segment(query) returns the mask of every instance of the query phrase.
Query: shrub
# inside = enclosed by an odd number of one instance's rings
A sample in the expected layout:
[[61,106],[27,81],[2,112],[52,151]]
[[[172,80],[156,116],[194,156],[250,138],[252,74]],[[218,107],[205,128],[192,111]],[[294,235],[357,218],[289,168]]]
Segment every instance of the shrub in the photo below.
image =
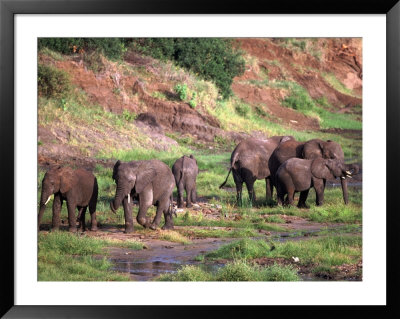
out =
[[248,104],[242,103],[238,103],[235,105],[235,109],[236,113],[240,115],[241,116],[246,117],[250,111],[250,106]]
[[290,96],[286,97],[283,102],[284,105],[291,108],[298,110],[311,110],[315,108],[316,106],[313,99],[310,96],[306,89],[305,89],[300,85],[296,83],[293,82],[289,84],[290,92]]
[[185,101],[187,97],[187,85],[185,84],[178,84],[174,87],[174,91],[178,94],[179,98],[181,101]]
[[155,58],[165,60],[169,59],[174,61],[180,66],[197,74],[204,79],[214,81],[223,97],[227,98],[232,95],[231,85],[234,77],[244,73],[245,62],[240,51],[234,48],[232,40],[228,39],[210,38],[142,38],[131,40],[131,46],[136,50],[144,54],[150,55]]
[[48,48],[54,51],[63,53],[64,54],[71,54],[76,52],[97,51],[102,54],[109,58],[114,59],[119,59],[126,51],[126,39],[122,38],[40,38],[38,41],[38,49]]
[[53,67],[40,64],[38,66],[38,95],[50,98],[51,97],[59,97],[63,96],[68,93],[71,89],[70,77],[65,71],[59,70]]

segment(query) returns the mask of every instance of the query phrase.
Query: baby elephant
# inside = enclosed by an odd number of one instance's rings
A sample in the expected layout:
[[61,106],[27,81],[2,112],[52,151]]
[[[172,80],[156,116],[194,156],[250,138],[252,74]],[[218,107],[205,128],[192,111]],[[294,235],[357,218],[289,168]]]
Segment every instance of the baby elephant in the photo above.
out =
[[178,159],[174,164],[172,168],[172,173],[173,173],[178,191],[178,195],[177,204],[179,208],[182,208],[184,202],[183,197],[183,193],[185,189],[186,192],[186,205],[188,208],[192,207],[192,203],[196,203],[196,179],[199,172],[197,162],[193,155],[187,156],[185,155]]
[[42,182],[42,186],[40,204],[40,208],[38,218],[38,231],[46,204],[50,201],[51,195],[54,195],[53,205],[52,228],[56,231],[60,225],[60,213],[64,199],[67,203],[69,227],[69,231],[74,232],[77,230],[75,212],[77,207],[79,212],[78,219],[81,230],[85,231],[85,215],[88,205],[91,216],[91,226],[90,230],[94,231],[97,230],[96,209],[98,194],[98,186],[96,177],[92,173],[82,169],[74,169],[67,167],[58,166],[49,170],[45,175]]
[[292,205],[294,200],[294,192],[302,192],[299,200],[298,207],[307,207],[304,198],[307,198],[310,187],[314,187],[316,194],[316,205],[323,205],[325,184],[327,179],[334,179],[338,177],[342,179],[351,178],[354,172],[357,172],[356,166],[352,164],[348,165],[337,159],[328,159],[318,158],[311,160],[296,158],[291,158],[283,163],[278,169],[276,177],[277,189],[278,205],[282,205],[284,202],[284,198],[285,194],[288,194],[286,204]]

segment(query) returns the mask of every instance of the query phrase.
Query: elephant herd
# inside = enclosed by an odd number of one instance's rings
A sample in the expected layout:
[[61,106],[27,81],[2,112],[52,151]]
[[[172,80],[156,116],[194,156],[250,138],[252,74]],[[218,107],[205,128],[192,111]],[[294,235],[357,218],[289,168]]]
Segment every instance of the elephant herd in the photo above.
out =
[[[266,200],[271,200],[274,186],[277,191],[278,205],[293,205],[295,191],[300,193],[298,207],[306,207],[306,200],[311,186],[316,190],[316,205],[322,205],[326,180],[340,177],[344,202],[348,203],[347,179],[358,173],[359,169],[357,165],[344,163],[344,152],[338,143],[316,139],[305,142],[296,141],[292,136],[275,136],[264,140],[251,138],[241,141],[232,152],[229,172],[221,188],[225,185],[231,171],[236,187],[238,204],[242,199],[242,186],[245,182],[250,200],[255,201],[254,183],[258,179],[266,179]],[[134,199],[138,200],[139,208],[136,221],[145,228],[156,229],[164,214],[165,223],[162,229],[173,229],[173,216],[175,212],[172,195],[175,184],[178,190],[177,207],[183,207],[184,202],[183,195],[186,191],[186,206],[191,207],[196,200],[196,179],[199,172],[197,162],[193,155],[185,156],[176,160],[171,170],[166,164],[158,160],[149,160],[122,162],[118,160],[114,165],[112,177],[116,184],[115,198],[110,202],[110,208],[114,213],[123,204],[126,234],[133,231],[132,205]],[[85,231],[85,216],[88,206],[91,217],[91,231],[97,231],[96,208],[98,193],[97,179],[92,173],[85,170],[58,166],[47,171],[43,179],[38,219],[38,230],[46,205],[54,193],[53,206],[52,229],[58,229],[60,225],[60,214],[63,201],[67,203],[69,231],[73,232],[77,230],[76,224],[78,220],[80,230]],[[146,217],[147,211],[153,204],[156,208],[156,214],[152,222]],[[74,217],[78,209],[78,218]]]

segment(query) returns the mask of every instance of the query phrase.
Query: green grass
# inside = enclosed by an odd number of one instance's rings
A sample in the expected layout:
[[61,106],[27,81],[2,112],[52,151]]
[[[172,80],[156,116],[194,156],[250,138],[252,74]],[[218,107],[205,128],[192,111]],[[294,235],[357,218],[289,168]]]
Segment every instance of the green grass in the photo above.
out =
[[163,231],[159,236],[158,238],[162,240],[166,240],[167,241],[180,243],[185,244],[189,244],[191,243],[189,239],[185,236],[175,231]]
[[266,267],[262,267],[248,263],[242,260],[236,260],[227,264],[214,273],[203,270],[201,266],[187,265],[178,270],[178,272],[174,274],[164,274],[155,279],[157,281],[235,281],[298,281],[299,278],[295,270],[290,266],[282,266],[275,264],[272,266]]
[[127,276],[111,271],[112,264],[104,257],[96,258],[92,255],[104,255],[105,251],[104,249],[111,246],[122,247],[133,249],[143,249],[144,245],[139,242],[118,242],[107,240],[102,240],[65,232],[54,232],[47,234],[39,233],[38,240],[38,281],[125,281],[130,279]]
[[341,82],[336,77],[333,73],[322,73],[322,75],[327,82],[336,90],[346,95],[352,96],[354,97],[361,98],[361,97],[355,94],[352,90],[348,88]]
[[252,259],[267,256],[268,252],[271,248],[269,244],[262,240],[242,239],[222,246],[215,251],[210,252],[206,254],[206,258],[211,259]]
[[293,257],[298,257],[301,264],[306,265],[314,264],[315,265],[336,266],[344,264],[353,264],[358,262],[362,255],[362,240],[360,236],[355,236],[340,235],[336,236],[331,236],[296,242],[288,241],[284,243],[275,245],[275,249],[267,253],[267,257],[282,257],[288,259]]

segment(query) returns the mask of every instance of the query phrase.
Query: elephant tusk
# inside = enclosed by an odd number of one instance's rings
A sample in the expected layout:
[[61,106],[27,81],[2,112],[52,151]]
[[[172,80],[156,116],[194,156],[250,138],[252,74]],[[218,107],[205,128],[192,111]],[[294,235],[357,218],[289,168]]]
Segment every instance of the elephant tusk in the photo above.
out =
[[344,179],[347,177],[342,176],[341,175],[341,179],[345,180]]
[[50,195],[44,205],[48,205],[47,204],[50,200],[51,199],[51,195]]
[[128,203],[130,203],[130,194],[128,192]]
[[345,177],[351,178],[353,177],[349,175]]
[[353,174],[349,171],[346,171],[347,176],[348,175],[352,175]]

